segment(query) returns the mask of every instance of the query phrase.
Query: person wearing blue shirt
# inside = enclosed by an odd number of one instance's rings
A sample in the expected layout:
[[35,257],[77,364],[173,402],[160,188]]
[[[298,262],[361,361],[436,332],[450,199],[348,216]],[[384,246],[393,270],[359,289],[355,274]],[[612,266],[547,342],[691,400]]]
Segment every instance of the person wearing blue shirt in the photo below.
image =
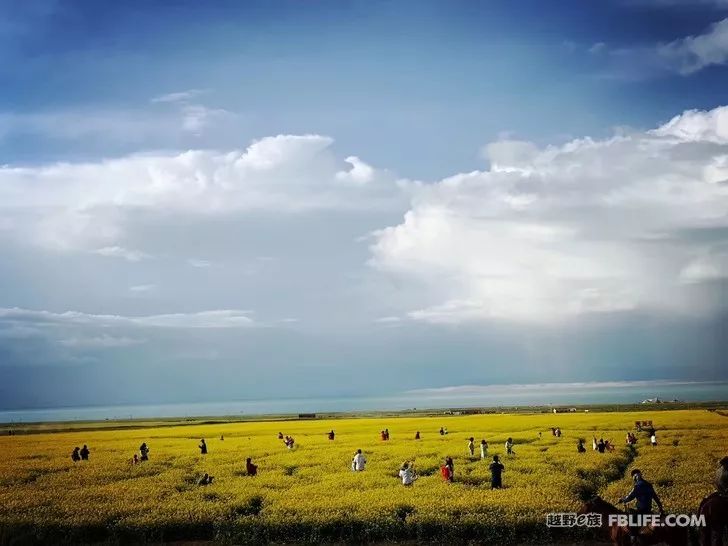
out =
[[[653,499],[659,510],[660,514],[664,512],[662,504],[651,483],[644,479],[640,470],[634,469],[631,473],[634,482],[634,486],[632,490],[627,496],[620,499],[620,503],[626,503],[636,499],[636,508],[635,512],[638,514],[648,514],[652,513],[652,505]],[[637,543],[639,536],[640,526],[630,526],[629,529],[631,537],[632,543]]]

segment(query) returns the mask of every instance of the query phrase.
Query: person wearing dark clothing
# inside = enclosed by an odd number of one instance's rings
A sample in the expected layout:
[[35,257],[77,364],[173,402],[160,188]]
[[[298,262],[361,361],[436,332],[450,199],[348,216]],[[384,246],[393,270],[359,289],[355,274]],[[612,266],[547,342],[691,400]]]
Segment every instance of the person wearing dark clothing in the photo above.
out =
[[279,432],[278,435],[278,439],[282,440],[283,438],[284,440],[284,436],[282,432]]
[[139,449],[140,453],[140,460],[143,461],[147,461],[148,457],[149,449],[146,443],[142,443]]
[[606,448],[606,445],[603,439],[600,439],[597,445],[597,449],[599,453],[604,453]]
[[249,476],[253,476],[257,475],[257,473],[258,465],[252,464],[252,460],[249,456],[246,460],[246,471]]
[[502,488],[502,473],[504,470],[504,465],[500,461],[498,455],[493,455],[493,462],[489,465],[489,469],[491,473],[491,488],[494,489],[498,488]]
[[420,433],[418,430],[415,435],[415,439],[418,440],[420,439]]
[[328,439],[330,440],[334,440],[335,438],[335,433],[332,428],[332,430],[328,433]]
[[384,430],[385,434],[385,440],[387,440],[387,442],[390,438],[390,434],[388,428]]
[[439,433],[442,437],[445,434],[444,431],[445,430],[441,427],[439,431]]
[[724,542],[723,538],[728,528],[728,457],[724,457],[719,463],[715,477],[715,481],[716,491],[703,499],[699,505],[698,515],[705,518],[705,525],[700,527],[700,544],[706,546],[723,546]]
[[584,445],[584,440],[582,439],[581,438],[578,442],[577,447],[577,451],[580,453],[585,453],[586,451],[586,449]]
[[79,452],[80,448],[79,447],[75,447],[72,453],[71,457],[74,462],[77,462],[81,460],[81,458]]
[[198,485],[201,486],[211,485],[213,483],[214,477],[210,476],[206,473],[205,473],[202,478],[198,481]]
[[201,439],[201,442],[199,446],[198,446],[202,455],[208,454],[207,453],[207,447],[206,443],[204,439]]
[[87,445],[84,444],[82,449],[81,449],[79,453],[82,460],[88,460],[90,452],[87,446]]
[[[635,513],[640,514],[651,514],[653,499],[659,510],[661,515],[664,511],[663,506],[652,485],[652,484],[643,479],[641,471],[637,469],[633,469],[631,473],[634,482],[634,486],[631,492],[626,496],[622,498],[619,502],[626,503],[636,499],[636,506]],[[637,526],[630,526],[629,531],[634,543],[639,535],[640,528]]]

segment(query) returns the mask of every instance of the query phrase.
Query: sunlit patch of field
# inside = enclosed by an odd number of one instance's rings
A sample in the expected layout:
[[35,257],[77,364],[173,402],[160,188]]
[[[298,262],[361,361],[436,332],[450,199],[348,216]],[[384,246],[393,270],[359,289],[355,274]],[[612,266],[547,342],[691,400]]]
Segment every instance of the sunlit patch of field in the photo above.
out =
[[[579,537],[577,531],[549,530],[545,525],[546,512],[575,511],[581,499],[597,492],[614,502],[630,489],[629,470],[638,466],[654,484],[670,512],[695,512],[702,497],[712,491],[711,479],[717,462],[728,451],[728,418],[705,410],[629,413],[522,414],[236,423],[155,427],[130,430],[99,430],[0,437],[0,543],[20,538],[32,542],[117,540],[121,541],[207,539],[234,542],[291,541],[490,540],[496,543],[540,542]],[[489,455],[500,454],[505,465],[504,490],[490,490],[488,462],[467,455],[467,440],[470,436],[490,442]],[[652,419],[658,431],[659,447],[650,447],[646,434],[640,434],[635,452],[624,447],[624,436],[637,420]],[[419,477],[412,488],[402,487],[396,473],[404,460],[413,461]],[[456,483],[447,485],[439,477],[439,466],[447,454],[455,459]],[[590,449],[593,435],[615,441],[616,451],[602,455]],[[365,472],[353,473],[349,464],[356,449],[361,447],[369,461]],[[90,461],[73,463],[69,457],[73,447],[85,444],[91,449]],[[150,446],[150,461],[135,465],[129,463],[142,441]],[[277,437],[278,431],[295,436],[297,447],[290,452]],[[245,476],[245,457],[259,464],[259,476]],[[202,487],[195,484],[205,471],[216,477],[213,485]],[[514,439],[516,456],[505,457],[504,441],[510,436]],[[204,436],[210,449],[208,455],[200,456],[197,445]],[[577,438],[587,439],[587,454],[576,453]],[[391,431],[391,441],[381,442],[378,433],[385,427]],[[549,427],[560,426],[564,436],[555,439]],[[329,441],[325,433],[334,428],[337,439]],[[449,435],[439,436],[439,426],[447,426]],[[413,440],[418,429],[423,439]]]

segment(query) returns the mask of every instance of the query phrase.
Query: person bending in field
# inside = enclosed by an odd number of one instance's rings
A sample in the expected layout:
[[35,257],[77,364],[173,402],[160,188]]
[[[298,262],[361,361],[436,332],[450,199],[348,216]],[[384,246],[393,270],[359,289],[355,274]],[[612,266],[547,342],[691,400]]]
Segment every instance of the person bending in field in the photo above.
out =
[[208,452],[206,443],[204,439],[201,439],[200,442],[201,442],[199,446],[198,446],[200,450],[201,455],[206,455],[207,453]]
[[[663,506],[652,485],[643,478],[641,471],[637,469],[632,469],[631,474],[634,484],[632,491],[626,496],[619,500],[620,503],[627,503],[636,499],[636,509],[633,511],[638,514],[652,514],[652,502],[654,501],[659,509],[660,515],[664,514]],[[640,527],[636,526],[630,526],[629,529],[631,539],[633,544],[638,543]]]
[[480,443],[480,453],[481,459],[485,459],[488,455],[488,444],[486,440],[482,439]]
[[290,436],[286,436],[285,443],[286,447],[290,450],[292,450],[294,447],[294,438]]
[[445,433],[444,430],[445,429],[441,427],[439,431],[439,433],[442,437]]
[[362,449],[357,449],[357,450],[352,460],[352,470],[356,472],[357,471],[361,471],[365,470],[365,467],[367,460],[362,453]]
[[515,451],[513,449],[513,445],[514,445],[513,441],[511,437],[509,437],[506,442],[505,444],[506,452],[507,455],[515,455]]
[[491,488],[494,489],[498,488],[502,488],[502,473],[504,470],[504,465],[500,461],[498,455],[493,455],[493,462],[489,465],[489,469],[491,473]]
[[139,449],[141,457],[140,458],[141,461],[147,461],[148,457],[149,449],[146,443],[142,443]]
[[252,462],[252,458],[248,457],[246,460],[246,471],[247,475],[252,476],[253,476],[257,475],[258,465],[253,464]]
[[415,435],[415,440],[420,440],[420,433],[418,430]]
[[334,440],[335,438],[335,433],[332,428],[332,430],[328,433],[328,439],[330,440]]
[[408,463],[410,462],[404,462],[399,471],[399,476],[402,480],[402,484],[405,486],[411,486],[416,479],[416,477],[413,466]]
[[656,448],[657,444],[656,432],[652,430],[652,433],[650,437],[651,446]]
[[284,436],[282,432],[279,432],[278,434],[278,438],[279,440],[283,440],[284,438]]
[[606,446],[605,442],[601,437],[597,444],[597,451],[600,453],[604,453],[606,448]]
[[211,485],[213,482],[214,478],[213,476],[209,476],[208,473],[205,473],[202,478],[198,481],[198,485],[201,486]]
[[586,451],[586,449],[584,445],[584,441],[583,439],[579,439],[578,441],[577,448],[578,453],[585,453]]
[[79,453],[80,449],[79,447],[75,447],[72,453],[71,457],[73,461],[73,462],[77,462],[81,460],[80,454]]
[[79,453],[81,458],[81,460],[88,460],[90,452],[86,444],[85,446],[85,443]]

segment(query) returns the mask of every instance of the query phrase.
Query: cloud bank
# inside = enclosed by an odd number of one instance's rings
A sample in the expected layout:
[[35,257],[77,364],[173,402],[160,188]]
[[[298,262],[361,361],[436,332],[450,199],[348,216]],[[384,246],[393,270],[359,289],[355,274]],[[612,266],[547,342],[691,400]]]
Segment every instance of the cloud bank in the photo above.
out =
[[407,312],[411,319],[433,322],[457,322],[465,320],[488,319],[552,321],[591,313],[612,313],[638,310],[676,314],[713,312],[728,302],[706,296],[700,289],[712,282],[723,282],[728,275],[728,108],[722,107],[709,112],[687,111],[654,130],[619,135],[605,140],[578,139],[561,146],[538,147],[532,143],[505,140],[487,145],[485,152],[491,163],[490,170],[459,174],[419,189],[401,224],[376,231],[370,264],[381,271],[421,284],[431,304]]

